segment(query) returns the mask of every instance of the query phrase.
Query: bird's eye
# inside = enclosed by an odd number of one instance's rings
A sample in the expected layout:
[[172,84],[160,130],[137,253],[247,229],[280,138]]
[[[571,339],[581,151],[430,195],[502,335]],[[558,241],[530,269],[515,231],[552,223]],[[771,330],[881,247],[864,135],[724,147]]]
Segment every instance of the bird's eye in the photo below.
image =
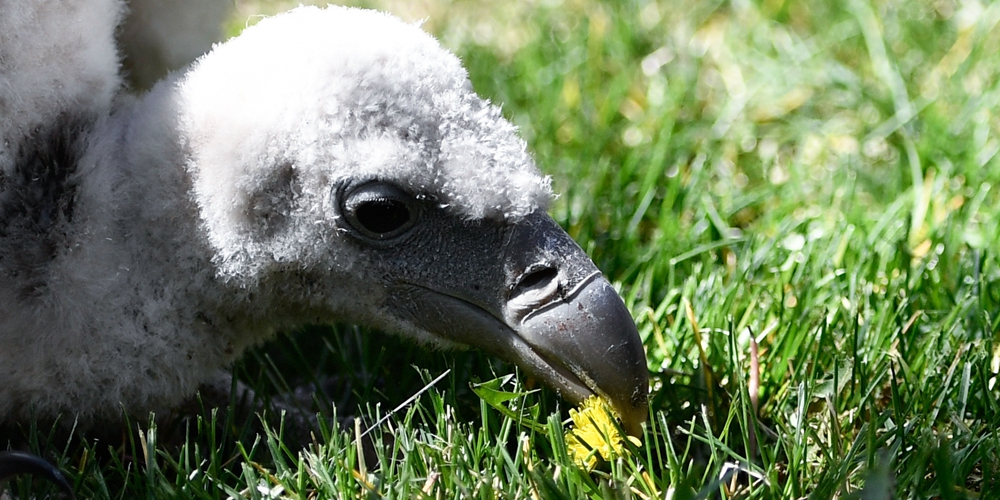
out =
[[412,227],[417,215],[417,204],[413,197],[391,184],[373,182],[361,186],[349,192],[344,199],[343,212],[349,224],[362,235],[379,240],[386,240],[402,234]]

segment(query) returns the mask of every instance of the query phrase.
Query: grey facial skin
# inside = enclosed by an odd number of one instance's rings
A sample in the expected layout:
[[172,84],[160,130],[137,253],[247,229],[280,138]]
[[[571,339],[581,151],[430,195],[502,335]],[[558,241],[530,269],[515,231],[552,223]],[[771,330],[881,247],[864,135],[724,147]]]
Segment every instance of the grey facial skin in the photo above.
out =
[[[378,270],[385,291],[384,310],[401,321],[449,342],[475,347],[517,364],[574,403],[596,394],[608,400],[622,418],[626,432],[638,436],[647,414],[648,374],[644,351],[634,323],[621,298],[579,246],[547,214],[536,212],[512,224],[487,220],[467,221],[450,215],[432,204],[393,190],[391,195],[408,205],[416,221],[383,240],[359,233],[356,243]],[[360,189],[373,191],[371,195],[352,195],[348,198],[376,198],[395,187],[374,184]],[[347,205],[345,219],[360,225]]]

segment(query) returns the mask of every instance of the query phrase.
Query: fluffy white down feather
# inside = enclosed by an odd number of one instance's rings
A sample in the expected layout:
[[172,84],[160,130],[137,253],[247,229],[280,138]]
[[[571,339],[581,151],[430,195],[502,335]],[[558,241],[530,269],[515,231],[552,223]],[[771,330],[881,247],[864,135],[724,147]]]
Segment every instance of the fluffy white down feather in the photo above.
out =
[[[193,152],[189,164],[212,242],[225,260],[234,259],[235,268],[247,270],[242,254],[255,252],[248,236],[257,219],[251,206],[260,192],[266,191],[275,166],[288,164],[320,186],[340,183],[350,178],[393,180],[412,191],[440,193],[440,202],[471,219],[489,218],[514,220],[546,205],[551,194],[547,179],[541,178],[514,127],[501,116],[500,110],[476,96],[459,61],[423,31],[386,14],[361,9],[302,7],[285,15],[267,19],[197,62],[179,83],[182,131]],[[292,240],[278,252],[301,252],[299,240]],[[312,206],[319,210],[323,205],[319,199]]]
[[45,283],[26,295],[16,276],[0,275],[0,346],[0,367],[0,421],[69,412],[86,421],[117,417],[123,407],[131,413],[171,408],[256,343],[280,329],[314,321],[353,320],[399,330],[365,314],[380,298],[350,253],[340,253],[344,236],[330,206],[335,187],[348,180],[378,179],[437,196],[440,203],[459,217],[513,220],[546,207],[551,195],[548,179],[538,173],[522,141],[496,108],[476,96],[459,61],[419,28],[382,13],[348,8],[300,8],[261,22],[138,98],[121,95],[112,103],[120,82],[111,34],[122,6],[111,0],[87,0],[72,14],[52,15],[55,1],[0,2],[0,103],[4,148],[0,158],[8,169],[20,133],[67,110],[95,115],[74,179],[75,199],[72,220],[59,228],[61,245],[51,261],[43,263]]
[[0,171],[8,173],[18,141],[35,128],[53,122],[58,115],[67,111],[91,114],[107,114],[120,84],[118,74],[119,64],[113,35],[123,10],[119,0],[91,0],[75,2],[56,0],[0,0]]

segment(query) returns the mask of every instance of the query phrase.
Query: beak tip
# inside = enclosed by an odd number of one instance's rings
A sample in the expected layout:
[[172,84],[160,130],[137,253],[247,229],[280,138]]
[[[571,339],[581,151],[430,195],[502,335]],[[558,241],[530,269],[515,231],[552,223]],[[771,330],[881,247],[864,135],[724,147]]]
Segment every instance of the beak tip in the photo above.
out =
[[547,354],[548,359],[564,363],[587,386],[587,390],[606,398],[620,415],[626,432],[637,437],[642,435],[642,424],[648,419],[648,396],[649,380],[644,348],[633,319],[621,298],[607,280],[598,276],[564,301],[533,315],[522,323],[520,333],[530,344]]
[[[642,425],[647,421],[649,413],[648,408],[648,395],[645,391],[640,395],[637,391],[630,400],[631,405],[628,409],[622,412],[622,418],[624,430],[630,435],[636,437],[642,437]],[[648,392],[648,381],[645,385]]]

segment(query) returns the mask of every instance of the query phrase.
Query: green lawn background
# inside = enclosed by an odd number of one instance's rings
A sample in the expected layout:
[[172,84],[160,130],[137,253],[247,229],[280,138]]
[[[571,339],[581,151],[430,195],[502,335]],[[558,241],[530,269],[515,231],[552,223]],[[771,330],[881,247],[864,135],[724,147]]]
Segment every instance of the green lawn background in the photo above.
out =
[[[355,327],[317,328],[285,337],[251,354],[236,372],[262,393],[282,394],[310,381],[332,386],[318,403],[330,425],[301,450],[274,425],[258,436],[255,426],[207,411],[181,428],[182,444],[157,444],[165,429],[133,421],[143,432],[128,445],[94,461],[105,444],[89,441],[56,451],[84,497],[113,498],[892,498],[1000,498],[1000,386],[1000,319],[1000,4],[971,1],[739,1],[725,2],[553,0],[523,2],[389,0],[363,3],[423,24],[462,57],[477,91],[500,105],[529,142],[540,169],[553,177],[558,197],[551,211],[625,296],[647,348],[652,384],[650,424],[642,446],[587,473],[567,459],[562,435],[567,406],[546,391],[527,393],[531,380],[502,378],[514,369],[474,353],[423,352],[411,344]],[[357,443],[353,415],[370,424],[449,368],[450,375],[374,430],[373,464]],[[234,33],[261,14],[287,9],[290,3],[240,2],[229,29]],[[483,381],[502,396],[482,400],[470,387]],[[41,431],[36,448],[51,455]],[[19,481],[22,492],[46,486]]]

